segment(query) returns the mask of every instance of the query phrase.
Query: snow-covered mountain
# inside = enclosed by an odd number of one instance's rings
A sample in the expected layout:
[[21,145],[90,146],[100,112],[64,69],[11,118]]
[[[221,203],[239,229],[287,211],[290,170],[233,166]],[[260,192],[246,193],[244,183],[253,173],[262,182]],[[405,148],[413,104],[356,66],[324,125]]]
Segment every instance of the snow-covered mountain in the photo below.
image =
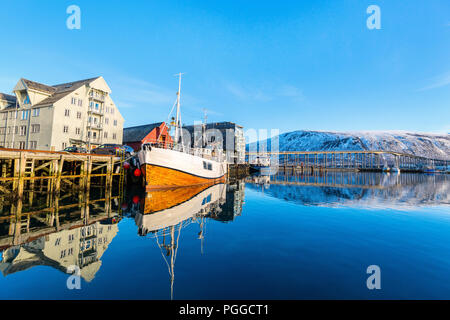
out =
[[[301,130],[282,134],[272,139],[279,139],[279,151],[327,151],[350,150],[380,150],[401,152],[421,156],[438,159],[450,159],[450,134],[417,133],[400,131],[372,132],[336,132],[314,131],[306,131]],[[247,150],[255,151],[258,144],[267,146],[266,150],[271,150],[271,139],[261,141],[252,143],[247,145]]]

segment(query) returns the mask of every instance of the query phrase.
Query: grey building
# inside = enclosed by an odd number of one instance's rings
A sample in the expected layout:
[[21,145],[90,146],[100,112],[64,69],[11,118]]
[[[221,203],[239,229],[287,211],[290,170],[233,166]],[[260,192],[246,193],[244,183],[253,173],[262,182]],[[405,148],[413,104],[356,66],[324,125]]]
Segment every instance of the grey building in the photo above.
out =
[[213,122],[215,123],[197,124],[189,126],[183,126],[183,128],[189,132],[190,138],[190,143],[191,147],[203,145],[208,145],[215,144],[219,147],[226,153],[228,163],[245,163],[245,141],[243,127],[231,122]]

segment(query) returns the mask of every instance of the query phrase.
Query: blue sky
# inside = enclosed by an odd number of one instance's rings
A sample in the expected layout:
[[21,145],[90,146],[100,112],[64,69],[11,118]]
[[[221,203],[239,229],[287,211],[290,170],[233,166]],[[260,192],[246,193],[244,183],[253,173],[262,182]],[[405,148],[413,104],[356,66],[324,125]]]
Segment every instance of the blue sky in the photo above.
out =
[[[111,86],[113,98],[126,120],[125,127],[165,120],[176,97],[177,81],[173,74],[184,71],[182,91],[183,122],[188,124],[202,119],[204,107],[208,110],[208,121],[233,121],[247,128],[276,128],[283,132],[301,129],[350,131],[355,130],[401,130],[431,132],[450,132],[450,4],[449,0],[409,1],[392,0],[302,1],[211,1],[30,1],[2,0],[0,14],[0,34],[3,44],[0,54],[0,92],[10,92],[19,78],[23,77],[49,85],[102,75]],[[66,29],[66,7],[76,3],[81,9],[81,30]],[[369,30],[366,26],[366,8],[373,3],[381,8],[381,30]]]

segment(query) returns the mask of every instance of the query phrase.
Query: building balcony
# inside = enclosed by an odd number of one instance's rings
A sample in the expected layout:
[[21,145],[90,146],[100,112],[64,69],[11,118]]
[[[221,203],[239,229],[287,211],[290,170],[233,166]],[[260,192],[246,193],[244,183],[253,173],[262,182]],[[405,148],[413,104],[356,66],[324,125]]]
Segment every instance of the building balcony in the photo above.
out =
[[90,95],[89,98],[89,99],[101,102],[104,102],[105,100],[105,96],[103,95],[98,95],[92,94],[94,95]]
[[88,109],[88,113],[95,114],[102,116],[104,115],[104,112],[102,108],[98,109],[93,108],[89,107]]
[[88,123],[87,126],[90,129],[103,130],[103,124],[101,123],[93,124],[95,123]]

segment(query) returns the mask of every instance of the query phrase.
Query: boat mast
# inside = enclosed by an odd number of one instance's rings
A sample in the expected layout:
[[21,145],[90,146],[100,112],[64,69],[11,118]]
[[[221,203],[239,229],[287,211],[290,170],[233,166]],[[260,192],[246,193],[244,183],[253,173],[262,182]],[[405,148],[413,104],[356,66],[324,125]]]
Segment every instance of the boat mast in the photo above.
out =
[[180,73],[176,75],[179,77],[179,86],[177,94],[177,108],[176,117],[175,136],[175,141],[177,144],[181,136],[181,143],[182,149],[184,152],[184,147],[181,130],[181,119],[180,106],[181,86],[181,77],[183,74],[184,73]]

